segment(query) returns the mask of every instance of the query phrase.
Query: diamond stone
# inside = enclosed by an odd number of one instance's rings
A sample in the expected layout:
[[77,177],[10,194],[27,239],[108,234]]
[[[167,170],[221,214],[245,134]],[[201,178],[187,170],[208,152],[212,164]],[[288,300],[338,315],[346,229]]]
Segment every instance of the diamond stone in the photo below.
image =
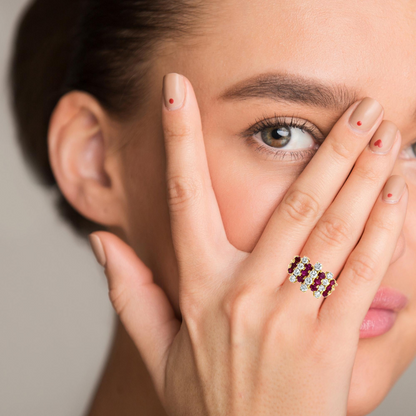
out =
[[325,288],[323,285],[320,285],[318,288],[318,290],[322,292]]
[[297,266],[297,268],[301,270],[304,269],[305,266],[303,262],[302,264],[301,261]]
[[321,296],[321,292],[317,291],[315,293],[314,291],[314,295],[317,299],[318,298]]
[[302,263],[306,264],[308,262],[308,258],[306,256],[302,257],[302,261],[301,259]]
[[295,276],[301,275],[299,274],[301,273],[299,269],[296,268],[293,273]]
[[297,280],[295,276],[293,275],[291,275],[289,279],[291,282],[295,282]]
[[310,274],[311,277],[316,277],[317,275],[317,271],[316,270],[312,270]]
[[326,286],[329,284],[329,280],[325,278],[325,279],[322,280],[322,284]]
[[314,265],[314,268],[318,271],[320,271],[322,268],[322,264],[318,262]]
[[308,286],[309,285],[312,283],[312,278],[311,277],[307,277],[305,280],[305,282]]
[[331,279],[333,276],[334,275],[330,272],[328,272],[327,275],[328,279]]
[[307,285],[303,284],[300,286],[301,291],[303,291],[304,292],[308,290],[308,289]]

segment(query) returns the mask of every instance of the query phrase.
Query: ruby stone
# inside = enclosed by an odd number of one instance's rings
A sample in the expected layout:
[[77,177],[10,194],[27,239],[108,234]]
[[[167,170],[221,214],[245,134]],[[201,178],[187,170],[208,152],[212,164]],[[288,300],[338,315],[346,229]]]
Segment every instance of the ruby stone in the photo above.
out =
[[326,278],[325,277],[325,273],[321,272],[317,275],[322,279]]
[[303,282],[303,278],[304,279],[302,276],[298,276],[297,279],[297,281],[302,282]]

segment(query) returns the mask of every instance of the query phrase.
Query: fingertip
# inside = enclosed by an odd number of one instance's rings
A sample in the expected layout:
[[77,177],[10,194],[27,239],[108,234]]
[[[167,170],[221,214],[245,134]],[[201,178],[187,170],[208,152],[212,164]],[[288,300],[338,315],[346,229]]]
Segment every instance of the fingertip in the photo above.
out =
[[181,109],[186,101],[186,85],[185,78],[183,75],[176,73],[169,73],[164,76],[163,81],[163,92],[164,102],[165,108],[169,111],[173,111]]
[[89,241],[93,252],[97,261],[102,267],[106,267],[107,262],[107,258],[105,252],[102,242],[100,238],[97,234],[93,233],[92,232],[89,236]]

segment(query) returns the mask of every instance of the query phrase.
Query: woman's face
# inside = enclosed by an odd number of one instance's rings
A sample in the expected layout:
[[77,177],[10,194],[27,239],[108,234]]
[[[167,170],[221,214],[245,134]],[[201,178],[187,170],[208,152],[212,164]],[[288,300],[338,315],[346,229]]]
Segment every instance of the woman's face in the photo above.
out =
[[[394,122],[402,133],[402,148],[392,173],[403,175],[409,187],[408,212],[396,251],[382,284],[404,292],[410,298],[407,306],[398,313],[394,326],[384,334],[360,339],[352,379],[348,408],[348,415],[365,415],[376,407],[414,357],[416,350],[416,220],[416,143],[416,107],[416,3],[411,1],[305,0],[226,0],[214,11],[210,28],[203,37],[195,38],[192,44],[170,44],[151,74],[152,96],[144,114],[138,117],[134,136],[119,153],[122,180],[127,204],[120,223],[131,245],[154,273],[155,280],[164,288],[178,313],[178,277],[170,232],[169,214],[165,191],[165,157],[161,118],[161,98],[162,78],[166,73],[175,72],[185,75],[193,84],[200,107],[207,158],[213,185],[229,241],[238,249],[251,252],[270,217],[288,188],[308,163],[319,144],[339,117],[355,101],[370,95],[384,106],[385,118]],[[287,121],[292,118],[302,126],[289,127],[293,140],[288,144],[271,141],[271,132],[279,126],[275,116]],[[262,124],[263,137],[260,133],[249,134],[247,130],[263,118],[269,120],[270,126]],[[255,82],[254,78],[262,74],[270,76],[266,83]],[[236,85],[225,97],[224,93]]]

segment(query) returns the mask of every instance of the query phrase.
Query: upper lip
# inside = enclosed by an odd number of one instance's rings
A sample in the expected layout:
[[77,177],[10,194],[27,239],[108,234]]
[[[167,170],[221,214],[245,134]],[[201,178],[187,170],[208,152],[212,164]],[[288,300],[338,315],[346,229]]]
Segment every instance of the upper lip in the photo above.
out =
[[401,292],[390,287],[380,287],[377,292],[370,306],[370,309],[386,309],[390,310],[397,311],[401,310],[408,302],[408,298]]

